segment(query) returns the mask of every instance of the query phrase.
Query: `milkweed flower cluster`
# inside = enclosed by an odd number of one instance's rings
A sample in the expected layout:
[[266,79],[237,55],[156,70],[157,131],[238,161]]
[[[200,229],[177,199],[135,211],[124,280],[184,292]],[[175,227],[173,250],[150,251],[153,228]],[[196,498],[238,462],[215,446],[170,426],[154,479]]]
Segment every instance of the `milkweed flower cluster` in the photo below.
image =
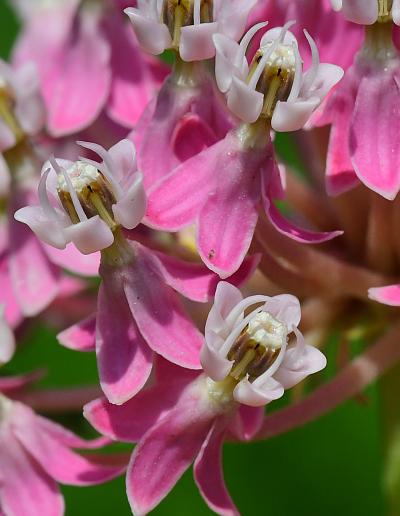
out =
[[[0,365],[7,364],[19,350],[19,336],[30,329],[25,318],[56,324],[59,344],[79,352],[94,352],[100,386],[60,391],[33,388],[38,373],[0,376],[0,512],[6,516],[63,515],[64,503],[56,484],[92,485],[126,473],[126,492],[133,514],[146,515],[166,497],[192,463],[195,481],[206,504],[218,515],[240,514],[225,485],[221,458],[223,442],[260,440],[306,422],[361,391],[366,384],[400,361],[398,313],[384,306],[400,306],[398,224],[399,157],[398,152],[400,56],[392,32],[400,17],[398,1],[258,0],[154,0],[91,2],[77,0],[41,2],[14,0],[23,24],[10,63],[0,62]],[[356,329],[367,349],[324,384],[320,373],[328,363],[323,349],[334,327],[340,334],[345,352]],[[80,410],[101,436],[88,442],[38,412]],[[302,159],[308,181],[302,181],[275,149],[285,132]],[[113,441],[136,444],[132,454],[83,452],[108,445]],[[264,409],[282,397],[286,406],[270,415]],[[302,385],[313,374],[312,393],[301,399]],[[171,68],[158,57],[167,50],[174,60]],[[297,402],[291,403],[291,388],[296,388]],[[98,276],[98,283],[88,282],[86,276]]]

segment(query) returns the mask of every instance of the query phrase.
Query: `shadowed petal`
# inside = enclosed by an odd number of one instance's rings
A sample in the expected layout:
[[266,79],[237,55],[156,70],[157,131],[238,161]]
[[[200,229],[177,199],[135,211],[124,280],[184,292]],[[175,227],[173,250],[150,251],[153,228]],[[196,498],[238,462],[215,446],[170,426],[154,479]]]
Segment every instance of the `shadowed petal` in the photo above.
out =
[[213,511],[222,516],[238,516],[239,513],[232,500],[227,490],[223,476],[222,461],[222,448],[225,432],[216,426],[212,428],[203,444],[199,454],[196,459],[194,465],[194,475],[196,483],[201,493],[207,504]]
[[122,404],[136,394],[145,384],[151,372],[153,355],[151,350],[143,339],[134,321],[125,297],[123,287],[123,279],[117,273],[113,275],[107,274],[102,274],[103,282],[99,289],[96,334],[96,348],[100,381],[103,390],[111,403]]
[[150,347],[154,351],[173,363],[192,369],[200,369],[199,351],[203,343],[203,337],[186,314],[176,293],[169,287],[165,285],[159,263],[149,250],[136,243],[136,256],[132,264],[125,269],[124,287],[129,306],[140,332]]

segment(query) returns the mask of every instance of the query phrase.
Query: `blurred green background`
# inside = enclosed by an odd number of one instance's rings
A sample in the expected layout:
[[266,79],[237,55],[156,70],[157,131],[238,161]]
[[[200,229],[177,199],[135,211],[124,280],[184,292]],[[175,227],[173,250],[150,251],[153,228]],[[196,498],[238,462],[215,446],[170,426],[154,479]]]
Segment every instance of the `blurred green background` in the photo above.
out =
[[[243,516],[263,515],[280,516],[378,516],[385,514],[381,485],[382,455],[379,422],[379,402],[377,388],[373,385],[367,392],[368,403],[362,406],[354,401],[349,401],[330,414],[304,427],[265,442],[245,445],[226,444],[224,451],[224,468],[228,487]],[[7,373],[28,371],[40,367],[46,367],[48,374],[42,386],[63,386],[96,383],[97,375],[94,355],[80,354],[61,348],[55,340],[55,332],[39,327],[30,333],[20,353],[6,369]],[[85,514],[125,516],[130,514],[124,490],[124,479],[120,478],[104,486],[88,488],[62,488],[66,498],[67,516],[79,516]],[[200,516],[210,514],[193,483],[191,470],[183,478],[172,493],[152,514],[160,516]],[[18,30],[17,21],[4,0],[0,0],[0,56],[7,58]],[[83,419],[77,416],[64,419],[63,423],[84,434],[90,431]]]

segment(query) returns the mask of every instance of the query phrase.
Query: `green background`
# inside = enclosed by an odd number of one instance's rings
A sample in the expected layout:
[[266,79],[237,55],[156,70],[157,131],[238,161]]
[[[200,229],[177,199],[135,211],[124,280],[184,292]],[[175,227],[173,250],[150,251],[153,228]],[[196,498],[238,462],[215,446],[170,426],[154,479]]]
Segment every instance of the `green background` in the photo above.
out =
[[[368,403],[361,406],[352,399],[328,415],[304,427],[265,442],[242,445],[226,444],[224,450],[224,467],[227,484],[234,499],[243,515],[304,516],[377,516],[384,514],[381,481],[382,455],[379,422],[379,401],[377,388],[373,386],[367,392]],[[49,374],[42,382],[43,386],[63,386],[96,383],[97,379],[94,355],[80,354],[61,348],[55,340],[55,332],[40,327],[30,332],[22,349],[12,363],[6,369],[7,373],[29,371],[38,367],[45,367]],[[84,488],[62,487],[66,499],[67,515],[76,516],[91,514],[98,516],[122,516],[130,514],[124,490],[124,479],[120,478],[103,486]],[[172,493],[152,514],[156,515],[197,516],[211,514],[203,502],[195,487],[190,470],[184,476]],[[0,54],[4,59],[8,56],[18,29],[17,22],[4,0],[0,0]],[[77,431],[87,435],[90,431],[87,424],[80,416],[66,418],[61,422]],[[283,141],[280,148],[289,152],[287,144]]]

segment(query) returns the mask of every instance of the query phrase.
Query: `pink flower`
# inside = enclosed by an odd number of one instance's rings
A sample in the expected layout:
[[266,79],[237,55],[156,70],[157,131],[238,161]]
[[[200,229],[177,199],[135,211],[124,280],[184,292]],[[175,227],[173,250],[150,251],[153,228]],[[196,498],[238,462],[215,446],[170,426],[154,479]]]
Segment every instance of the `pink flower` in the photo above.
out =
[[[61,249],[72,241],[82,253],[102,252],[100,271],[102,282],[99,293],[95,327],[96,335],[96,348],[101,386],[112,403],[124,403],[144,386],[151,372],[154,352],[183,367],[200,368],[198,352],[202,344],[202,336],[187,317],[180,301],[171,288],[196,301],[207,301],[215,289],[217,278],[200,264],[189,264],[150,250],[136,242],[126,241],[121,228],[132,229],[140,223],[146,211],[146,198],[140,174],[136,172],[134,144],[124,139],[108,151],[97,145],[85,143],[80,144],[98,153],[104,159],[101,164],[87,159],[73,163],[63,160],[51,160],[51,169],[45,164],[39,187],[40,206],[23,208],[15,213],[16,220],[26,223],[44,242]],[[254,270],[257,258],[250,260],[234,280],[241,282]]]
[[[269,20],[272,26],[280,26],[291,20],[296,20],[296,25],[291,28],[298,39],[299,48],[306,67],[310,66],[311,60],[307,53],[308,42],[303,36],[301,28],[306,28],[308,33],[312,35],[318,48],[322,62],[333,63],[347,69],[352,63],[356,52],[359,48],[362,41],[362,28],[343,19],[343,16],[339,15],[332,11],[329,0],[276,0],[272,2],[259,2],[250,15],[251,26],[264,20]],[[257,35],[254,40],[258,45],[261,36]]]
[[54,136],[62,136],[78,132],[92,124],[104,108],[113,120],[127,127],[133,127],[165,76],[168,69],[162,63],[151,58],[143,57],[139,51],[136,40],[129,26],[125,22],[117,4],[109,9],[76,0],[51,3],[41,3],[24,0],[17,5],[22,12],[24,20],[23,30],[14,50],[14,61],[18,64],[32,61],[38,66],[42,91],[48,113],[47,126],[49,133]]
[[[341,233],[335,232],[319,233],[301,230],[282,217],[272,201],[283,197],[283,180],[276,164],[271,142],[269,124],[289,131],[299,128],[321,101],[323,96],[341,75],[341,69],[332,65],[319,65],[316,50],[313,45],[314,66],[303,75],[294,36],[287,34],[287,27],[267,33],[265,41],[249,70],[245,55],[246,49],[252,36],[260,26],[256,26],[245,36],[240,44],[219,35],[215,37],[217,47],[216,68],[219,87],[228,93],[228,105],[246,121],[254,121],[253,125],[245,123],[230,131],[226,137],[180,165],[163,178],[150,189],[147,222],[156,228],[174,231],[193,223],[197,223],[197,242],[199,253],[205,264],[225,279],[239,268],[250,246],[258,217],[259,207],[261,200],[272,223],[282,232],[299,241],[316,243],[326,241]],[[248,73],[257,80],[255,85],[244,82]],[[270,79],[269,75],[278,74],[275,79]]]
[[[303,74],[301,57],[298,50],[297,38],[287,29],[295,22],[288,22],[284,27],[271,29],[262,38],[259,49],[250,66],[247,61],[246,56],[247,48],[253,35],[266,24],[259,24],[250,29],[240,44],[220,34],[216,35],[214,39],[217,51],[216,58],[216,79],[220,90],[226,94],[229,109],[244,122],[253,123],[263,114],[271,117],[271,127],[277,131],[295,131],[301,129],[332,88],[339,82],[343,75],[343,70],[336,65],[320,63],[316,44],[305,30],[305,35],[310,45],[313,59],[311,68]],[[281,67],[285,76],[280,82],[276,96],[270,100],[268,96],[270,90],[263,85],[263,81],[269,81],[266,70],[273,74],[274,69]]]
[[400,188],[399,162],[397,150],[399,143],[399,101],[400,62],[399,54],[392,41],[392,23],[380,23],[366,28],[366,39],[352,66],[348,71],[344,79],[326,103],[320,113],[316,113],[313,124],[319,126],[332,124],[327,160],[326,179],[328,194],[337,195],[349,190],[361,182],[373,191],[390,200],[395,198]]
[[[244,299],[235,287],[223,282],[218,285],[214,306],[209,315],[206,326],[206,342],[202,351],[202,362],[205,369],[203,374],[180,369],[160,360],[157,365],[154,383],[124,405],[116,407],[101,399],[90,403],[85,408],[85,415],[95,428],[105,435],[118,440],[138,443],[132,456],[127,475],[127,493],[133,512],[139,516],[147,514],[164,498],[193,461],[195,480],[204,499],[211,509],[219,514],[228,515],[239,514],[224,485],[221,461],[221,448],[226,437],[233,434],[240,439],[249,441],[262,425],[264,405],[282,396],[285,388],[291,387],[307,376],[322,369],[326,363],[325,357],[316,349],[305,344],[297,326],[300,319],[299,301],[292,296],[256,296]],[[245,309],[255,305],[259,306],[245,317]],[[288,335],[294,333],[295,343],[288,345]]]
[[212,40],[214,34],[221,33],[228,35],[234,39],[239,39],[245,30],[248,14],[256,3],[256,0],[234,0],[228,3],[220,0],[212,2],[208,0],[191,0],[185,4],[167,0],[158,1],[154,0],[145,1],[139,0],[137,8],[125,8],[125,13],[129,16],[140,44],[145,51],[151,54],[160,54],[168,48],[173,48],[179,51],[180,57],[185,61],[199,61],[215,57],[215,48]]
[[332,8],[336,11],[342,11],[345,18],[349,21],[363,25],[370,25],[376,23],[380,17],[381,18],[390,16],[397,25],[400,25],[400,0],[393,0],[390,7],[388,6],[389,2],[383,2],[381,7],[379,0],[331,0]]
[[[39,514],[46,516],[61,516],[64,512],[64,501],[56,483],[81,486],[103,483],[123,473],[125,461],[124,457],[112,455],[79,454],[72,448],[89,449],[102,447],[109,441],[101,438],[90,441],[85,441],[63,427],[35,414],[29,407],[0,394],[0,427],[1,475],[0,502],[4,516],[35,516]],[[0,379],[0,391],[9,383],[9,378]]]

